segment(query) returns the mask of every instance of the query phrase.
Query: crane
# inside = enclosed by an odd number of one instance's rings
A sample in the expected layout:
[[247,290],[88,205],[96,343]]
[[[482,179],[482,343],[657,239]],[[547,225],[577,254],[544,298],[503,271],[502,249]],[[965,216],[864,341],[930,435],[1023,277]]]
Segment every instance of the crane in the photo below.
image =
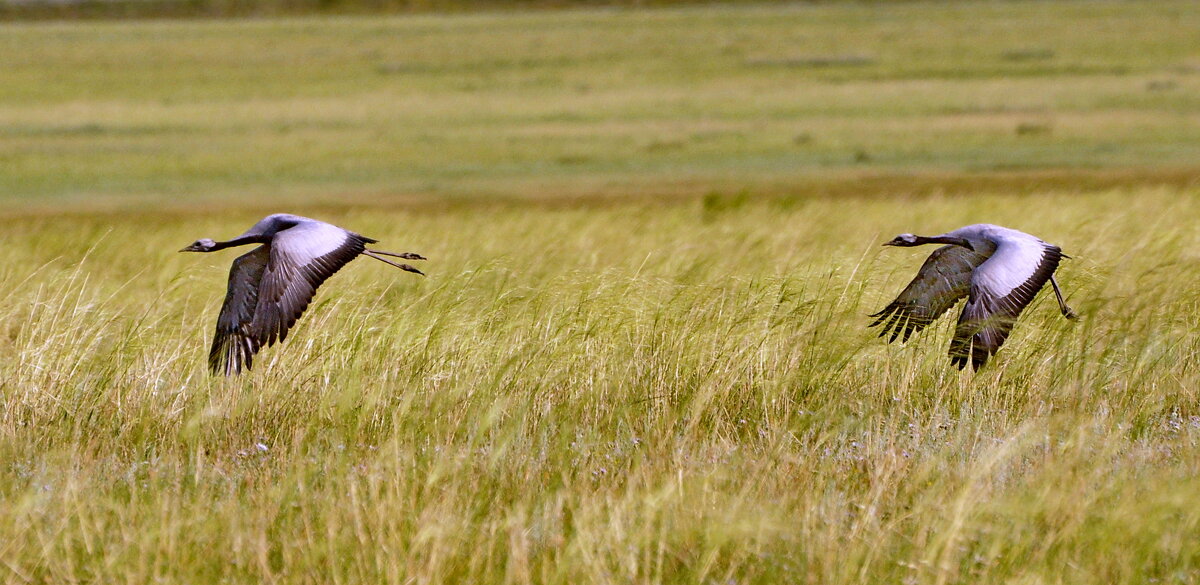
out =
[[991,224],[974,224],[935,236],[920,236],[904,233],[883,244],[887,246],[909,247],[927,244],[943,244],[928,257],[915,277],[896,299],[872,316],[876,319],[868,327],[882,326],[880,337],[890,334],[889,343],[900,337],[902,343],[934,321],[965,297],[967,301],[961,313],[949,351],[952,364],[962,370],[969,362],[976,371],[998,350],[1008,337],[1018,317],[1048,281],[1052,285],[1062,316],[1076,320],[1076,315],[1065,302],[1054,275],[1061,259],[1068,258],[1058,247],[1022,231]]
[[234,375],[251,368],[254,356],[260,349],[285,340],[287,333],[308,306],[320,284],[359,255],[365,255],[409,272],[424,275],[416,267],[391,261],[383,256],[414,260],[426,260],[421,255],[413,253],[396,253],[365,249],[378,241],[328,223],[291,214],[273,214],[262,219],[241,235],[227,242],[203,238],[184,248],[180,252],[212,252],[236,246],[259,244],[255,249],[234,259],[230,272],[227,292],[218,320],[209,356],[209,365],[214,374]]

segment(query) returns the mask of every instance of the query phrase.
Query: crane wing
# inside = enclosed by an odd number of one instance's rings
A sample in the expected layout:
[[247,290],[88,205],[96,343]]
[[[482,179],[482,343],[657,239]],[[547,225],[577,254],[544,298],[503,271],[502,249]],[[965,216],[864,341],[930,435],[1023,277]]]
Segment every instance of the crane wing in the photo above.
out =
[[232,375],[251,368],[254,355],[263,347],[285,339],[287,332],[311,302],[317,288],[328,278],[365,249],[365,245],[376,241],[331,225],[311,220],[277,232],[271,242],[235,259],[231,271],[226,299],[220,314],[209,360],[212,372]]
[[1023,234],[1024,238],[1003,240],[989,259],[979,266],[972,277],[968,300],[961,314],[949,352],[952,363],[961,370],[969,361],[976,371],[993,355],[1006,340],[1020,314],[1055,272],[1063,255],[1060,248]]
[[263,273],[251,330],[260,346],[267,346],[286,339],[287,332],[311,302],[316,290],[326,279],[364,251],[365,245],[376,241],[322,222],[312,221],[298,224],[275,234],[270,245],[270,259]]
[[258,247],[234,260],[230,272],[227,294],[217,321],[217,325],[209,356],[209,365],[214,373],[234,374],[251,367],[253,355],[259,350],[257,336],[251,333],[250,326],[254,316],[257,303],[260,281],[270,258],[269,246]]
[[935,250],[922,265],[917,275],[901,293],[898,297],[882,310],[870,316],[876,319],[868,327],[881,326],[880,338],[890,334],[889,343],[901,335],[902,342],[906,342],[912,334],[920,331],[942,315],[969,292],[972,272],[988,258],[959,245],[945,245]]

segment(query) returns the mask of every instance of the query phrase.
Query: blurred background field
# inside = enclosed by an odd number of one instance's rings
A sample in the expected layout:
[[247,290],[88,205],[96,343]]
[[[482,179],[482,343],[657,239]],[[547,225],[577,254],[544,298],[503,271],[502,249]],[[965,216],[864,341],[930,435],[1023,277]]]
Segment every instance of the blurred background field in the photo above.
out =
[[120,202],[372,201],[427,197],[439,202],[478,195],[533,198],[591,195],[701,195],[714,191],[784,194],[926,191],[961,182],[966,193],[991,186],[1074,188],[1148,183],[1191,184],[1200,155],[1200,56],[1192,30],[1200,30],[1200,12],[1189,2],[987,3],[964,4],[783,5],[279,20],[11,24],[0,31],[0,199],[28,203],[86,205]]
[[[0,583],[149,582],[304,583],[1195,583],[1200,581],[1200,408],[1198,404],[1200,225],[1200,12],[1189,2],[770,4],[245,20],[21,23],[0,27],[0,326]],[[911,277],[927,251],[879,248],[897,232],[934,233],[985,220],[1035,233],[1070,253],[1058,276],[1081,320],[1067,323],[1045,297],[1032,306],[994,362],[976,375],[949,368],[950,319],[902,347],[883,343],[865,324]],[[314,216],[382,240],[380,248],[428,255],[424,280],[363,259],[331,278],[285,344],[265,350],[253,373],[231,381],[209,377],[204,359],[233,253],[175,254],[198,237],[228,238],[276,210]]]

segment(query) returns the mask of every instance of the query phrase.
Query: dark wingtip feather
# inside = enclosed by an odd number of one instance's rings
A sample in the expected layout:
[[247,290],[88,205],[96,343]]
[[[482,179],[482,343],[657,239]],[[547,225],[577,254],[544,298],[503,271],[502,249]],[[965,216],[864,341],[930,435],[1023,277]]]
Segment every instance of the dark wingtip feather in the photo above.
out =
[[875,320],[866,326],[869,328],[879,326],[887,319],[891,305],[873,314],[867,316]]
[[974,371],[978,371],[988,360],[990,355],[988,349],[980,347],[974,347],[972,351],[971,360],[972,366]]
[[891,335],[889,339],[889,344],[895,341],[909,321],[907,317],[899,319],[897,323],[892,327],[891,331]]

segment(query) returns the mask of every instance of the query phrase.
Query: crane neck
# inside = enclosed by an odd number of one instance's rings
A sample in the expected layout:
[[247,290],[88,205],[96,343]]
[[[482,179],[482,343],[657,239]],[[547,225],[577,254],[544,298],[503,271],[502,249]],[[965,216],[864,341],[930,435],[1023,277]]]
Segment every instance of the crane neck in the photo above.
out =
[[924,244],[933,243],[957,245],[972,250],[976,249],[974,247],[967,239],[958,237],[941,235],[943,236],[938,236],[926,237],[918,236],[917,241],[918,244]]
[[215,242],[213,247],[208,251],[215,251],[233,247],[259,243],[269,243],[269,238],[261,236],[255,235],[253,236],[243,236],[231,240],[220,242]]

